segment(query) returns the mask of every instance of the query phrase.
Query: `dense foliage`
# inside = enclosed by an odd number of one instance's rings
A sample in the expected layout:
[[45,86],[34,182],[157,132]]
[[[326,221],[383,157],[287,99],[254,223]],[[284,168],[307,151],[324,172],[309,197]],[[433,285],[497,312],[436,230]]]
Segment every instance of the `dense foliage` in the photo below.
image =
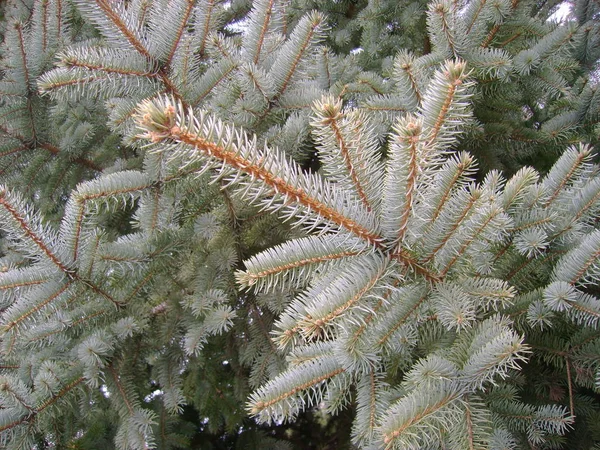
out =
[[600,7],[596,1],[576,0],[563,18],[559,2],[520,0],[347,1],[253,0],[9,0],[2,5],[0,68],[0,445],[9,449],[330,448],[443,449],[600,448],[600,248],[599,85]]

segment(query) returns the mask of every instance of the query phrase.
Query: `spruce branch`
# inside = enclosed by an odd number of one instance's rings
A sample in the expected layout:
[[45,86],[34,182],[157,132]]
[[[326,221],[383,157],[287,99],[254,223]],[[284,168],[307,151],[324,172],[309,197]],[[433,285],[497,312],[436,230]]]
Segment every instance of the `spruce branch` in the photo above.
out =
[[423,169],[422,153],[419,145],[422,139],[422,122],[411,117],[407,117],[396,124],[395,130],[395,138],[392,142],[390,150],[391,155],[388,164],[388,170],[385,177],[382,204],[382,209],[385,213],[382,222],[382,227],[387,237],[396,242],[401,243],[407,230],[407,226],[413,207],[416,195],[417,184],[420,173]]
[[175,33],[172,34],[171,44],[164,62],[166,67],[170,67],[178,47],[180,45],[183,34],[193,10],[194,4],[194,0],[183,0],[184,8],[178,8],[179,4],[170,5],[170,10],[176,10],[179,16],[178,21],[178,25],[175,29]]
[[335,262],[356,256],[362,251],[368,250],[359,241],[346,238],[325,238],[317,236],[313,236],[292,241],[270,249],[245,261],[246,270],[236,272],[236,278],[239,284],[246,287],[254,286],[261,291],[268,291],[280,284],[284,283],[288,286],[299,286],[307,284],[314,272],[322,270]]
[[[246,135],[202,114],[196,117],[191,110],[186,112],[180,104],[178,112],[169,99],[165,99],[159,102],[144,102],[137,115],[138,124],[146,134],[142,136],[156,143],[168,140],[184,145],[191,149],[189,156],[193,158],[208,158],[223,166],[221,173],[227,166],[251,177],[244,189],[245,195],[254,202],[258,202],[264,188],[253,188],[257,179],[265,186],[271,189],[271,199],[260,203],[265,207],[274,211],[284,210],[286,215],[291,216],[300,213],[299,224],[308,221],[311,227],[317,226],[317,221],[310,216],[314,213],[364,239],[371,244],[378,246],[380,239],[370,214],[362,209],[355,207],[351,216],[346,215],[350,210],[341,200],[343,194],[316,177],[303,174],[298,166],[283,158],[279,153],[266,148],[261,151]],[[306,210],[301,211],[296,207],[288,206],[290,200]],[[347,199],[347,205],[353,205],[357,202]]]
[[[250,397],[247,408],[251,414],[258,416],[260,421],[269,423],[274,420],[283,420],[290,417],[294,417],[304,406],[305,400],[310,404],[318,404],[321,400],[327,387],[323,382],[336,383],[336,377],[343,373],[344,369],[340,367],[331,353],[324,352],[313,359],[300,363],[269,382]],[[309,391],[308,399],[304,400],[299,396]]]
[[[378,208],[379,204],[378,193],[380,186],[374,181],[382,171],[377,151],[375,138],[371,131],[372,127],[366,118],[360,114],[342,112],[342,101],[331,98],[326,98],[315,103],[313,110],[316,116],[312,123],[315,135],[319,144],[319,156],[329,179],[355,191],[367,210],[371,211]],[[339,170],[342,166],[346,170]]]
[[[71,9],[60,0],[9,0],[0,10],[12,27],[0,26],[3,36],[0,93],[0,306],[2,360],[0,364],[0,447],[28,449],[38,446],[135,449],[188,447],[199,440],[263,448],[301,435],[325,416],[319,439],[362,448],[459,448],[584,447],[589,437],[599,381],[600,265],[600,185],[596,158],[598,97],[590,62],[597,60],[595,6],[587,0],[575,0],[573,17],[560,24],[546,21],[554,4],[529,5],[516,0],[435,1],[401,7],[390,0],[371,2],[324,2],[316,13],[299,1],[75,0]],[[254,389],[244,410],[262,424],[240,427],[248,386]],[[295,425],[286,425],[304,411],[311,412]],[[208,420],[198,424],[191,411]]]
[[31,256],[38,257],[43,255],[64,273],[70,273],[71,271],[63,261],[57,256],[57,252],[52,248],[52,244],[47,242],[43,237],[50,236],[50,240],[56,242],[56,238],[51,231],[42,224],[40,216],[36,214],[29,220],[21,211],[28,211],[23,202],[17,195],[12,193],[2,186],[0,189],[0,204],[3,208],[5,220],[5,226],[9,224],[14,225],[9,229],[5,228],[5,230],[18,236],[34,244],[34,249],[29,250]]
[[442,70],[437,72],[430,84],[420,108],[423,116],[423,125],[425,138],[429,147],[437,145],[447,148],[453,145],[460,130],[457,124],[463,127],[471,114],[468,101],[470,96],[469,89],[473,84],[467,81],[468,73],[465,62],[460,61],[455,63],[448,62]]
[[[56,156],[62,155],[61,149],[50,143],[38,141],[34,141],[20,134],[15,130],[10,129],[0,125],[0,132],[6,136],[17,140],[23,144],[21,146],[10,150],[4,153],[0,153],[0,157],[7,156],[11,154],[27,150],[34,150],[37,148],[41,148]],[[98,172],[102,170],[96,163],[85,158],[77,157],[72,160],[81,165]]]
[[292,33],[289,39],[279,52],[276,60],[273,65],[272,74],[276,84],[276,98],[281,97],[286,91],[293,78],[297,73],[298,66],[306,52],[313,46],[321,40],[325,31],[324,16],[314,10],[312,13],[302,18]]
[[217,4],[217,0],[208,0],[197,5],[194,11],[196,27],[195,28],[195,39],[199,44],[199,54],[204,57],[209,37],[209,32],[211,29],[211,23],[214,19],[214,9]]
[[[447,382],[438,384],[435,391],[422,389],[414,391],[391,406],[381,424],[384,444],[386,449],[418,449],[423,444],[435,444],[440,438],[440,432],[454,422],[461,412],[457,406],[461,393],[461,388]],[[437,430],[429,434],[424,432],[426,430]]]
[[254,64],[258,64],[260,60],[263,47],[267,34],[267,32],[272,25],[274,10],[274,0],[263,0],[255,3],[249,15],[249,22],[254,25],[251,26],[246,47]]
[[83,231],[83,223],[88,202],[98,205],[102,203],[117,200],[128,201],[140,192],[152,186],[152,181],[144,174],[140,172],[130,171],[120,173],[118,176],[111,174],[80,184],[67,203],[65,211],[65,219],[62,223],[60,231],[60,237],[67,246],[72,260],[76,260],[78,256],[81,235]]
[[[108,0],[94,0],[94,4],[99,8],[100,13],[85,2],[79,0],[77,4],[83,13],[89,16],[91,20],[98,25],[100,29],[107,37],[116,36],[122,38],[137,52],[144,58],[153,62],[158,68],[157,73],[160,80],[165,87],[168,93],[180,99],[183,98],[176,85],[171,79],[169,75],[169,67],[163,68],[158,62],[156,56],[152,54],[148,48],[148,44],[145,42],[140,29],[132,25],[132,21],[126,20],[129,16],[124,7],[118,6]],[[117,34],[112,30],[118,30]]]
[[407,51],[401,51],[396,57],[394,64],[394,80],[399,91],[406,104],[409,111],[413,111],[422,102],[421,89],[417,76],[417,69],[414,55]]

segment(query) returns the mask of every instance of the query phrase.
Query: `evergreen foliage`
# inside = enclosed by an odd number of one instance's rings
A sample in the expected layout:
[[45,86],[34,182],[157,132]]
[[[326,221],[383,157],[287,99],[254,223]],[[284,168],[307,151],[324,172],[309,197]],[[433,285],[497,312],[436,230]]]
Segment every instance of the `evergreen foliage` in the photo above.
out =
[[600,447],[600,234],[599,97],[600,10],[596,1],[576,0],[564,20],[551,19],[560,3],[523,0],[408,1],[184,0],[8,0],[1,7],[0,144],[0,445],[7,449],[58,448],[97,449],[200,448],[571,449]]

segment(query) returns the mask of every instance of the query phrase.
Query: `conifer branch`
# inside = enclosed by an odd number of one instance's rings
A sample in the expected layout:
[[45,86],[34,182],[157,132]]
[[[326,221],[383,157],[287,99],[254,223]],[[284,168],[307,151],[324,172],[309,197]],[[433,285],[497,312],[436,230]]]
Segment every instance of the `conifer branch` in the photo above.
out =
[[184,30],[188,25],[188,21],[193,10],[194,4],[194,0],[187,0],[185,9],[182,16],[181,20],[178,26],[175,34],[175,38],[167,55],[165,63],[165,67],[170,67],[175,53],[183,35]]
[[486,0],[479,0],[477,3],[477,9],[471,18],[470,23],[467,25],[466,32],[468,35],[471,31],[471,30],[475,23],[478,19],[479,15],[486,5]]
[[456,231],[464,222],[467,217],[472,211],[482,194],[480,191],[476,191],[469,194],[468,202],[464,204],[463,209],[459,211],[459,213],[449,227],[445,227],[446,234],[440,237],[438,245],[430,251],[422,262],[426,263],[432,260],[435,256],[437,252],[445,246]]
[[277,92],[274,98],[279,98],[284,94],[296,72],[298,66],[306,52],[316,39],[318,39],[323,26],[324,18],[321,14],[314,12],[309,16],[304,17],[293,31],[289,41],[280,51],[280,55],[277,61],[275,62],[276,70],[280,68],[274,76],[277,83]]
[[25,415],[18,419],[10,423],[0,426],[0,432],[8,430],[24,423],[35,421],[36,416],[65,396],[69,392],[80,384],[85,381],[85,377],[81,377],[66,385],[58,392],[36,407],[29,415]]
[[152,278],[156,275],[156,271],[154,270],[149,270],[147,274],[144,277],[132,290],[125,298],[126,299],[122,302],[126,304],[130,302],[140,291],[145,285],[149,283]]
[[[81,157],[75,157],[73,161],[88,168],[98,172],[102,172],[102,168],[92,161]],[[37,142],[37,146],[38,146],[48,151],[54,155],[59,155],[61,152],[59,148],[51,144],[43,142]]]
[[376,284],[381,280],[382,276],[388,268],[384,263],[376,272],[372,272],[369,278],[361,281],[360,288],[342,303],[331,300],[332,305],[327,305],[327,309],[332,309],[327,314],[323,315],[316,314],[313,308],[309,311],[312,312],[298,319],[298,324],[300,331],[307,340],[319,339],[328,334],[326,330],[330,325],[330,323],[343,314],[363,298],[367,292],[371,291]]
[[482,223],[478,226],[473,234],[469,238],[464,240],[464,242],[453,257],[448,261],[440,273],[440,277],[444,277],[452,267],[459,259],[464,253],[467,249],[479,236],[485,229],[489,225],[498,217],[502,214],[502,210],[499,208],[493,208],[487,215]]
[[48,29],[48,2],[46,1],[47,2],[42,2],[42,21],[41,19],[42,25],[42,51],[46,51],[47,44],[48,38],[47,33],[48,35],[47,27]]
[[[325,363],[326,356],[324,355],[313,360],[308,360],[291,369],[289,369],[299,374],[299,383],[294,383],[290,386],[280,385],[281,382],[285,382],[281,377],[277,380],[273,381],[253,395],[247,407],[250,413],[255,416],[259,415],[269,409],[277,408],[278,404],[284,403],[299,394],[305,391],[320,385],[325,381],[345,372],[344,368]],[[319,364],[319,360],[323,362],[323,365]]]
[[474,427],[471,409],[469,403],[468,399],[468,395],[464,395],[463,400],[465,404],[465,419],[467,427],[467,432],[468,446],[469,444],[468,450],[475,450],[474,433],[473,429]]
[[378,335],[377,345],[381,346],[385,346],[387,342],[394,334],[400,327],[407,323],[408,319],[420,308],[422,304],[428,297],[430,293],[428,289],[425,289],[421,296],[417,297],[416,301],[411,303],[408,308],[403,308],[404,310],[400,317],[395,318],[394,324],[386,329],[384,333],[380,338]]
[[[458,55],[459,53],[456,47],[456,42],[454,32],[454,28],[451,23],[449,16],[453,14],[452,8],[454,7],[451,2],[440,0],[429,5],[428,18],[428,26],[432,31],[433,37],[437,37],[438,45],[442,43],[446,44],[452,55]],[[441,36],[436,35],[441,32]],[[435,50],[440,50],[436,48]]]
[[556,165],[554,166],[554,170],[550,172],[544,181],[552,191],[544,204],[545,207],[550,206],[563,190],[567,184],[572,182],[575,175],[582,170],[582,165],[591,158],[589,149],[585,148],[579,151],[573,148],[566,152]]
[[63,16],[62,0],[56,0],[56,5],[57,29],[57,36],[60,37],[62,33],[62,14]]
[[309,388],[319,384],[324,381],[330,379],[344,371],[344,368],[339,368],[332,371],[314,378],[288,391],[283,393],[271,400],[264,402],[258,401],[251,410],[251,414],[257,414],[261,411],[285,399]]
[[[149,60],[155,61],[156,59],[126,24],[119,15],[111,6],[109,0],[94,0],[100,9],[106,16],[119,30],[136,51]],[[171,80],[168,75],[168,69],[159,68],[157,72],[159,78],[167,89],[167,92],[179,99],[183,99],[176,86]]]
[[119,30],[122,34],[133,47],[137,51],[145,57],[152,60],[154,58],[146,48],[129,28],[116,11],[112,8],[109,0],[94,0],[100,9],[106,16]]
[[[431,108],[437,108],[438,115],[434,118],[431,118],[435,121],[431,124],[431,119],[424,124],[429,127],[428,131],[427,140],[428,146],[436,141],[443,125],[447,124],[448,120],[447,116],[451,109],[452,104],[456,101],[455,96],[459,88],[463,83],[467,75],[465,63],[458,63],[451,67],[449,65],[444,73],[447,83],[443,85],[445,89],[443,93],[443,99],[436,99],[431,102]],[[429,112],[428,103],[424,103],[423,109],[426,113]],[[439,100],[442,100],[441,105]]]
[[36,407],[36,414],[40,413],[50,406],[55,403],[62,398],[69,392],[85,381],[85,377],[79,377],[63,387],[59,392],[55,394],[45,401]]
[[128,396],[119,378],[119,376],[116,372],[113,364],[109,364],[107,367],[108,372],[111,374],[112,380],[115,384],[120,395],[120,396],[124,403],[131,417],[135,414],[134,408],[128,397]]
[[123,303],[112,296],[103,289],[92,282],[88,280],[77,275],[75,275],[74,278],[86,286],[95,293],[109,301],[118,308],[122,307]]
[[[23,145],[13,152],[5,153],[0,154],[0,157],[23,150],[33,150],[37,148],[41,148],[48,151],[54,156],[58,156],[61,152],[59,148],[49,143],[29,139],[1,125],[0,126],[0,132],[21,142]],[[75,157],[73,161],[86,167],[99,172],[102,170],[97,164],[87,159],[80,157]]]
[[[30,76],[27,62],[26,49],[26,45],[25,40],[23,34],[22,25],[19,23],[15,23],[14,27],[18,35],[19,50],[22,64],[24,78],[24,82],[26,89],[27,94],[28,98],[31,94]],[[35,133],[32,129],[34,137]]]
[[[491,44],[501,27],[504,22],[496,24],[491,28],[484,41],[482,42],[481,47],[486,48]],[[511,0],[511,11],[516,10],[520,0]],[[504,46],[501,43],[500,47]]]
[[58,298],[71,286],[72,282],[70,281],[65,283],[64,283],[53,286],[55,290],[41,302],[37,304],[31,308],[27,311],[21,314],[16,318],[12,320],[4,326],[4,332],[7,332],[13,329],[33,315],[41,310],[50,303]]
[[402,139],[408,154],[406,165],[406,179],[404,191],[405,196],[404,203],[400,209],[399,222],[397,226],[398,232],[397,241],[401,243],[407,230],[407,226],[412,209],[417,185],[417,180],[419,172],[418,149],[418,144],[420,140],[420,127],[412,123],[407,124],[407,133],[401,136],[398,134],[398,140]]
[[70,273],[69,268],[59,259],[45,242],[43,238],[38,235],[29,225],[26,219],[11,202],[9,198],[7,198],[7,191],[3,187],[0,191],[0,204],[16,222],[26,237],[28,237],[42,252],[54,264],[62,271],[66,273]]
[[[252,180],[259,180],[272,189],[273,193],[283,196],[287,202],[294,202],[349,231],[373,245],[380,246],[381,239],[377,233],[370,230],[353,219],[346,216],[314,196],[301,187],[292,184],[280,175],[269,171],[265,165],[265,157],[255,150],[243,135],[238,134],[235,138],[241,142],[230,142],[227,147],[210,141],[200,134],[202,128],[201,123],[206,119],[201,115],[199,120],[189,111],[186,115],[181,109],[178,115],[172,104],[167,99],[165,103],[155,104],[145,101],[138,114],[138,123],[147,134],[143,136],[156,143],[168,140],[187,145],[198,151],[202,156],[214,159],[225,165],[250,176]],[[207,133],[210,137],[214,133],[233,136],[236,131],[226,129],[221,122],[216,121],[210,126],[215,128]],[[289,166],[290,175],[307,181],[296,166]],[[279,164],[288,166],[289,162],[280,160]],[[269,158],[279,159],[276,154],[270,154]]]
[[241,273],[237,276],[238,282],[243,285],[250,286],[254,285],[260,279],[279,274],[298,268],[305,266],[316,265],[328,261],[336,260],[358,255],[358,252],[352,251],[341,251],[343,252],[333,253],[326,255],[298,260],[278,266],[270,268],[266,270],[255,272],[246,271],[245,273]]
[[27,422],[31,420],[31,416],[24,416],[12,422],[6,424],[2,426],[0,426],[0,432],[3,432],[10,429]]
[[[425,396],[424,402],[421,408],[417,406],[416,410],[410,417],[406,417],[406,413],[401,416],[403,420],[393,419],[392,423],[383,425],[383,436],[386,450],[394,447],[394,441],[402,437],[405,432],[412,434],[408,430],[412,427],[418,427],[419,422],[426,420],[431,416],[435,416],[438,412],[460,398],[460,392],[456,390],[451,390],[447,392],[436,392]],[[410,395],[408,401],[413,400],[414,395]],[[431,403],[426,401],[431,399]],[[402,403],[397,406],[399,408]]]
[[45,277],[40,279],[24,279],[13,282],[14,283],[4,284],[5,283],[0,284],[0,290],[6,290],[38,285],[46,282],[47,280]]
[[210,29],[211,18],[215,4],[215,0],[208,0],[206,4],[204,13],[205,13],[204,23],[202,23],[202,38],[200,42],[199,53],[202,56],[204,56]]
[[259,13],[263,13],[262,9],[264,9],[264,16],[257,41],[255,45],[253,60],[254,64],[258,64],[260,59],[260,55],[262,50],[266,34],[270,24],[273,13],[274,0],[269,0],[265,7],[262,4],[255,10]]
[[330,128],[337,143],[346,166],[347,171],[355,187],[359,197],[367,209],[370,211],[371,207],[362,185],[356,173],[353,160],[350,155],[349,145],[342,134],[338,121],[341,117],[341,102],[337,102],[335,105],[327,104],[323,104],[319,110],[324,114],[320,121],[323,125]]
[[391,285],[381,296],[381,297],[372,310],[363,320],[359,327],[354,331],[352,335],[348,340],[348,344],[351,348],[356,345],[361,337],[367,330],[371,322],[372,322],[376,319],[377,315],[380,310],[388,300],[400,283],[401,281],[400,279],[396,279]]
[[446,205],[448,200],[450,197],[452,192],[457,186],[459,181],[472,172],[475,165],[473,158],[468,153],[460,153],[460,159],[456,160],[452,168],[451,177],[448,181],[443,180],[442,191],[435,205],[435,207],[428,222],[433,223],[436,221]]
[[514,279],[521,271],[523,271],[529,267],[536,264],[540,265],[558,258],[566,252],[556,250],[545,254],[542,258],[530,259],[526,259],[522,261],[522,263],[513,267],[511,271],[503,277],[506,281],[510,281]]
[[[225,61],[215,67],[210,69],[203,75],[203,79],[207,81],[204,88],[194,98],[190,105],[198,105],[219,85],[234,73],[238,66],[230,59],[225,59]],[[219,75],[216,77],[213,75],[215,74]]]
[[[329,2],[321,8],[335,28],[325,41],[325,17],[302,3],[276,0],[72,0],[80,15],[72,22],[62,0],[8,0],[3,29],[0,93],[0,272],[0,349],[6,357],[0,367],[0,445],[13,450],[45,445],[106,446],[107,436],[119,450],[183,446],[215,437],[214,424],[238,431],[235,442],[271,446],[285,445],[287,422],[313,407],[331,415],[349,407],[353,427],[333,417],[323,429],[324,443],[334,433],[347,433],[356,448],[417,449],[449,446],[463,449],[575,445],[589,433],[590,388],[600,388],[599,358],[600,178],[594,155],[599,95],[589,71],[598,55],[589,0],[574,0],[573,20],[549,24],[550,4],[528,8],[519,0],[430,0],[425,10],[414,2],[399,13],[394,1]],[[245,410],[264,426],[239,428],[243,386],[253,387]],[[181,407],[200,408],[210,422],[199,426]],[[536,386],[536,399],[518,400],[519,394]],[[545,176],[521,167],[524,162],[537,164]],[[564,151],[561,142],[590,142]],[[294,429],[300,431],[314,420],[309,414]],[[495,169],[517,174],[507,181]],[[454,149],[474,149],[474,157]]]
[[331,97],[326,97],[314,103],[313,110],[316,116],[312,123],[318,146],[319,156],[325,172],[330,180],[339,183],[345,188],[354,191],[368,211],[373,211],[377,209],[379,204],[379,182],[377,178],[383,171],[376,148],[376,144],[369,122],[363,114],[357,111],[342,112],[342,100]]
[[[92,70],[96,70],[111,74],[115,74],[129,76],[144,76],[152,78],[155,77],[159,77],[159,73],[153,73],[145,71],[135,70],[124,68],[112,67],[102,64],[95,64],[90,62],[79,60],[76,55],[66,55],[61,58],[66,67],[77,67],[92,71]],[[56,87],[62,87],[61,85]]]

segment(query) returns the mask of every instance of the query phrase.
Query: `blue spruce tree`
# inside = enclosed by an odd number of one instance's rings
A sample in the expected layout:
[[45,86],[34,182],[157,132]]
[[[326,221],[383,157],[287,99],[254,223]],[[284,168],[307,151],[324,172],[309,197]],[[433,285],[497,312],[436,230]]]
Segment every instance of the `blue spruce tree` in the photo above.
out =
[[6,449],[295,448],[443,449],[600,448],[600,290],[600,171],[598,166],[600,21],[598,3],[576,0],[564,17],[562,3],[515,0],[430,1],[160,0],[10,0],[2,4],[0,94],[0,443]]

